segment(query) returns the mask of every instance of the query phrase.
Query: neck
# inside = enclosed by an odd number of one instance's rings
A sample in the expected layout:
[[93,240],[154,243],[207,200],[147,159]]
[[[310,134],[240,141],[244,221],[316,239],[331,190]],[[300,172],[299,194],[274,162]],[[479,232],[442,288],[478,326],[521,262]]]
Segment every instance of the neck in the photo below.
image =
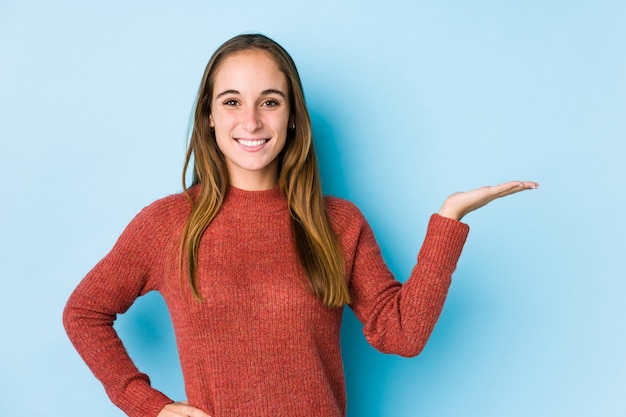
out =
[[250,191],[260,191],[274,189],[278,184],[278,174],[276,169],[263,172],[253,171],[243,172],[239,171],[235,173],[233,172],[229,172],[229,182],[232,186],[241,190]]

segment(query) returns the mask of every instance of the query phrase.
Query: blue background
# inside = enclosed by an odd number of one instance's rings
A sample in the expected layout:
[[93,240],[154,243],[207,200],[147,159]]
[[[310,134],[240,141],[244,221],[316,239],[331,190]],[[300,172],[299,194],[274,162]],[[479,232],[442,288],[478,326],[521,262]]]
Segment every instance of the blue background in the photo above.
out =
[[[205,63],[218,44],[241,32],[259,31],[273,37],[290,51],[299,67],[313,120],[325,191],[354,201],[370,220],[389,265],[402,281],[407,277],[421,243],[428,218],[451,192],[514,179],[537,180],[542,189],[498,201],[466,218],[472,229],[440,321],[424,353],[414,360],[382,355],[368,346],[352,313],[347,312],[343,336],[350,416],[623,416],[626,412],[624,239],[626,98],[626,2],[605,0],[455,1],[240,1],[3,1],[0,5],[0,246],[3,301],[0,305],[0,402],[3,415],[122,417],[68,342],[61,325],[61,311],[70,292],[89,269],[105,255],[130,219],[143,207],[163,195],[179,192],[189,118]],[[169,320],[159,295],[143,297],[116,323],[132,355],[158,388],[177,399],[185,398]]]

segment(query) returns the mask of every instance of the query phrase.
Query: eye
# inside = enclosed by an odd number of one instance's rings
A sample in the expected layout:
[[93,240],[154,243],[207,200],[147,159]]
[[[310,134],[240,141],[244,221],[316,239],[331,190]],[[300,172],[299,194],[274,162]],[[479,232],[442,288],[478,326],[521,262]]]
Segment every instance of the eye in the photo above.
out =
[[273,99],[268,99],[263,102],[263,106],[266,107],[275,107],[279,105],[280,104],[277,100]]
[[227,100],[226,100],[222,103],[226,106],[237,106],[238,104],[238,102],[234,99],[229,99]]

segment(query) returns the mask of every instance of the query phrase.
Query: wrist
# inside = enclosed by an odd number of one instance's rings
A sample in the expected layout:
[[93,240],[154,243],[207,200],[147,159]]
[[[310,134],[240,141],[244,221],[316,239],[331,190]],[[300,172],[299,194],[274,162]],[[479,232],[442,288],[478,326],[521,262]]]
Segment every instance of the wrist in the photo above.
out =
[[457,210],[456,210],[450,207],[445,203],[444,203],[437,214],[443,217],[444,217],[458,221],[460,221],[463,216],[464,215]]

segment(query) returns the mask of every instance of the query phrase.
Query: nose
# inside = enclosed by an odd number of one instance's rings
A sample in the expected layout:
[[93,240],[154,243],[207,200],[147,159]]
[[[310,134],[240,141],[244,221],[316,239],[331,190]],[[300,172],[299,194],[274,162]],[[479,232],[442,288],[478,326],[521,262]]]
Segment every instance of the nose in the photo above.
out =
[[241,124],[244,129],[249,132],[254,132],[262,127],[262,123],[260,115],[258,109],[251,107],[253,108],[246,109],[243,113]]

